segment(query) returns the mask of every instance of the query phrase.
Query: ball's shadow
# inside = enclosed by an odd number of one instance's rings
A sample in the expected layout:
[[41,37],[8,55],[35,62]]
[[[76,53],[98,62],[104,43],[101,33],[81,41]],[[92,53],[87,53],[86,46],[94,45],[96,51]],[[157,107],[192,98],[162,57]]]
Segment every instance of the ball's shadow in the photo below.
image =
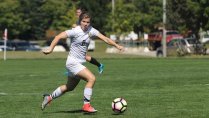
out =
[[112,115],[123,115],[123,113],[112,113]]

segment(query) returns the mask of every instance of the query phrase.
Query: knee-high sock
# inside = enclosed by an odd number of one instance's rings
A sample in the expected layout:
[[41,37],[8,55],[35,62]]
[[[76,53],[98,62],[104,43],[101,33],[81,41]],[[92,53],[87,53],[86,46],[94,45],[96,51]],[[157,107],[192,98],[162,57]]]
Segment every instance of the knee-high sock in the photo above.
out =
[[95,58],[91,57],[90,63],[96,65],[98,67],[102,66],[101,65]]
[[54,91],[53,91],[51,95],[52,99],[54,99],[59,97],[64,93],[62,92],[60,87],[59,87]]
[[84,91],[84,104],[90,103],[90,101],[92,94],[92,88],[85,88]]

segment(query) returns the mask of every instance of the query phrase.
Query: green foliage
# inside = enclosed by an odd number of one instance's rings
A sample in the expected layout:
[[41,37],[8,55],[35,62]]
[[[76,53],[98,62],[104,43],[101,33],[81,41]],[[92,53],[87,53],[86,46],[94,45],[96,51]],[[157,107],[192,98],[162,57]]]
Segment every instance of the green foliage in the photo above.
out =
[[25,30],[19,34],[21,36],[18,38],[29,40],[31,36],[34,39],[38,39],[44,36],[45,34],[45,30],[47,26],[46,25],[46,21],[45,17],[44,17],[46,13],[41,11],[41,6],[45,3],[44,0],[36,1],[29,1],[23,0],[21,1],[20,2],[21,6],[20,7],[21,13],[24,13],[23,18],[23,19],[27,19],[28,23],[29,24],[26,24],[30,26],[30,28]]
[[139,31],[146,32],[150,32],[155,30],[162,26],[162,0],[154,0],[150,1],[144,0],[140,0],[142,1],[135,1],[134,4],[137,10],[138,16],[136,13],[135,17],[140,17],[134,22],[136,22],[135,25],[136,26],[141,30]]
[[111,8],[107,8],[107,5],[111,3],[111,0],[97,0],[99,1],[91,0],[80,0],[80,3],[77,5],[80,6],[85,9],[90,13],[92,17],[91,22],[92,26],[93,26],[103,33],[109,32],[111,29],[111,27],[106,27],[107,24],[108,26],[110,19],[108,17],[111,13]]
[[[46,0],[48,1],[42,0],[35,1],[21,0],[22,1],[14,0],[10,0],[6,1],[6,0],[2,2],[1,2],[0,6],[2,6],[0,9],[0,13],[2,17],[2,19],[0,19],[0,24],[2,24],[0,27],[2,29],[7,27],[9,31],[11,38],[19,38],[27,40],[32,39],[40,39],[44,37],[45,35],[45,31],[48,29],[59,29],[65,21],[61,20],[61,16],[64,16],[71,5],[69,1],[63,0],[56,1],[54,0]],[[11,6],[13,7],[8,7]]]
[[62,29],[61,27],[66,24],[66,20],[62,18],[64,17],[62,16],[66,16],[68,10],[72,8],[72,3],[70,1],[62,0],[57,1],[55,0],[48,0],[42,7],[42,12],[44,12],[47,17],[48,15],[48,21],[50,24],[48,26],[49,29],[59,30]]
[[[155,0],[149,1],[145,0],[137,1],[135,0],[131,1],[133,2],[120,0],[115,2],[115,7],[114,14],[109,14],[111,15],[107,18],[110,19],[111,19],[107,25],[107,27],[112,27],[112,32],[115,32],[119,34],[124,33],[128,33],[133,30],[138,33],[139,31],[142,32],[148,32],[152,31],[156,29],[160,26],[162,21],[162,17],[160,17],[162,12],[161,5],[162,4],[160,0]],[[111,7],[111,4],[108,6]]]
[[116,31],[116,33],[127,32],[128,32],[132,31],[134,23],[133,25],[133,23],[134,19],[131,19],[135,17],[133,13],[134,11],[134,5],[130,3],[125,3],[121,0],[119,1],[117,1],[116,4],[115,8],[115,12],[112,17],[114,19],[112,24],[113,26],[113,31]]
[[204,30],[208,30],[209,28],[209,21],[208,23],[209,15],[209,11],[208,13],[209,5],[209,1],[205,0],[198,0],[200,1],[192,0],[175,0],[171,1],[168,1],[167,7],[168,9],[168,27],[172,29],[177,29],[181,31],[181,32],[185,32],[190,30],[197,35],[201,27]]
[[[30,28],[29,23],[28,25],[28,20],[25,20],[23,19],[24,13],[20,12],[20,2],[17,0],[1,0],[0,7],[0,17],[1,15],[0,23],[0,27],[3,32],[4,28],[8,28],[8,33],[9,38],[15,38],[15,36],[19,34],[23,31]],[[1,35],[3,33],[2,31]]]
[[[9,34],[9,38],[13,39],[16,38],[24,39],[28,40],[32,39],[36,39],[38,40],[44,38],[47,30],[53,31],[54,30],[59,32],[67,29],[71,27],[75,23],[76,19],[75,14],[75,10],[76,6],[80,6],[84,8],[89,11],[92,16],[92,25],[103,33],[115,33],[119,34],[128,33],[131,31],[140,32],[144,32],[148,33],[157,30],[162,26],[162,0],[115,0],[115,4],[114,15],[112,9],[112,0],[79,0],[81,1],[73,0],[30,0],[1,0],[0,5],[0,13],[1,17],[0,22],[0,34],[2,34],[5,28],[8,28]],[[201,27],[204,31],[209,29],[209,0],[167,0],[167,23],[166,25],[167,29],[175,29],[185,33],[191,29],[197,35]]]
[[61,19],[62,23],[61,21],[62,24],[56,28],[61,31],[67,30],[65,29],[67,28],[68,29],[72,27],[73,23],[74,25],[78,19],[76,18],[76,14],[75,13],[76,9],[75,5],[73,6],[72,7],[72,8],[67,11],[67,14],[66,14],[62,16],[61,15]]

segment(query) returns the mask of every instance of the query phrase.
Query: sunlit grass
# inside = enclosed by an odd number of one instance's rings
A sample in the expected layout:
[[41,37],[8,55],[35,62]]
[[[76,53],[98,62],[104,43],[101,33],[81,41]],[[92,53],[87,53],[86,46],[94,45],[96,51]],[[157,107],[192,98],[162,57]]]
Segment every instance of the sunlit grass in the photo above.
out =
[[[172,117],[179,118],[189,118],[194,117],[198,118],[209,117],[209,104],[208,100],[209,96],[208,92],[209,88],[209,73],[207,72],[209,63],[208,59],[172,58],[165,59],[145,58],[125,58],[123,59],[110,58],[106,59],[100,59],[101,62],[105,64],[105,72],[100,76],[96,67],[88,63],[86,65],[95,75],[97,79],[92,98],[92,104],[99,112],[89,117],[104,118],[124,117],[125,118],[136,118],[140,117],[145,118],[168,118]],[[42,101],[42,93],[51,93],[58,86],[66,82],[66,78],[64,74],[65,70],[65,59],[19,59],[13,60],[0,61],[0,117],[9,118],[38,117],[36,118],[45,117],[56,118],[60,117],[64,118],[75,117],[88,117],[86,114],[80,112],[83,102],[83,90],[85,82],[81,81],[74,92],[67,93],[63,96],[52,102],[52,104],[43,111],[40,110],[40,105]],[[124,97],[128,103],[127,111],[121,115],[114,115],[111,109],[111,101],[117,97]]]

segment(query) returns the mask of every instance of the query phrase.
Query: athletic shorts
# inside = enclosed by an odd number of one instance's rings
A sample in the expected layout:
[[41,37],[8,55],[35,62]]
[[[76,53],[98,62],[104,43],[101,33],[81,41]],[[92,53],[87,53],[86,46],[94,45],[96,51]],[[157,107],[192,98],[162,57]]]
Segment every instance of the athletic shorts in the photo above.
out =
[[66,67],[68,72],[68,76],[73,76],[77,75],[80,71],[86,68],[87,67],[83,66],[81,62],[79,62],[76,58],[69,56],[68,57],[66,63]]

